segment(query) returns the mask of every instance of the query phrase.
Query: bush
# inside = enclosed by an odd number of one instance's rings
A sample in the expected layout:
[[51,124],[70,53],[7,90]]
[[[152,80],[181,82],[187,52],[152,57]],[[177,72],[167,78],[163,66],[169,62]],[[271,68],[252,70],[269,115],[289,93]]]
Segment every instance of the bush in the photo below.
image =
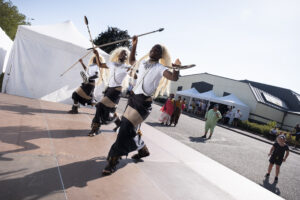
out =
[[[251,132],[265,136],[267,136],[272,128],[275,128],[277,125],[277,123],[273,121],[269,122],[266,124],[259,124],[247,121],[239,121],[239,122],[238,126],[242,129],[247,130]],[[286,137],[287,142],[290,144],[297,144],[297,141],[295,140],[295,136],[292,136],[290,132],[286,131],[278,130],[280,134],[284,134]]]
[[265,136],[269,134],[270,130],[275,127],[276,127],[276,122],[268,122],[270,123],[263,125],[265,124],[259,124],[247,121],[239,121],[239,127],[241,127],[243,129],[248,130],[255,133],[260,134]]

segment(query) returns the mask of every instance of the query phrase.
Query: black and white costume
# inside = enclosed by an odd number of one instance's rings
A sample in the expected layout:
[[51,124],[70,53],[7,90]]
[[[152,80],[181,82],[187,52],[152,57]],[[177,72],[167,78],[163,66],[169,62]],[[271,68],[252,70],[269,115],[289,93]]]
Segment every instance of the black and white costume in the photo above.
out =
[[164,71],[168,69],[162,65],[158,62],[154,63],[147,61],[141,61],[139,68],[139,74],[136,85],[133,90],[134,94],[129,98],[128,104],[124,113],[121,120],[121,124],[117,138],[115,142],[112,146],[110,150],[108,155],[108,159],[114,157],[119,157],[124,155],[128,155],[132,151],[138,150],[139,151],[137,155],[135,155],[137,159],[140,157],[148,156],[149,152],[143,141],[138,133],[138,129],[140,125],[149,115],[152,109],[151,105],[152,103],[152,99],[151,97],[155,92],[163,75]]
[[121,96],[122,87],[122,83],[128,73],[128,68],[129,70],[130,66],[125,64],[112,62],[110,62],[106,64],[110,71],[110,75],[108,87],[104,92],[104,96],[98,104],[97,102],[96,109],[96,113],[93,119],[92,124],[92,131],[88,134],[91,136],[98,134],[100,126],[103,124],[107,124],[116,121],[116,125],[117,124],[119,120],[115,113],[118,104]]
[[94,91],[96,83],[99,77],[99,67],[95,64],[93,64],[89,66],[87,70],[88,80],[87,82],[83,82],[79,88],[75,91],[73,92],[72,97],[72,98],[74,102],[72,109],[70,112],[75,113],[73,114],[78,113],[78,109],[81,103],[83,105],[89,104],[87,105],[92,105],[94,102]]

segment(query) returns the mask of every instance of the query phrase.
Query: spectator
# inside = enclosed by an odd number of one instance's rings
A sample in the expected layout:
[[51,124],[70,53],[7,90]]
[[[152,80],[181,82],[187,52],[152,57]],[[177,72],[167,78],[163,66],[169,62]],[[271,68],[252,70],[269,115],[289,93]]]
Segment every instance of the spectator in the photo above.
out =
[[268,136],[271,140],[275,140],[277,136],[277,135],[279,132],[278,133],[278,128],[275,127],[273,128],[269,131],[269,135]]
[[230,108],[226,113],[224,119],[224,124],[227,125],[228,125],[233,113],[232,114],[232,109]]
[[163,124],[167,125],[170,125],[171,121],[171,117],[174,111],[174,102],[173,97],[174,99],[174,94],[170,94],[170,95],[163,107],[161,109],[162,113],[159,119],[159,120],[163,126]]
[[274,182],[277,183],[278,181],[278,176],[280,171],[280,167],[283,161],[284,162],[285,162],[289,154],[289,148],[287,144],[286,143],[286,137],[283,135],[279,135],[277,138],[277,140],[273,145],[268,155],[269,156],[271,156],[269,160],[270,163],[268,169],[267,173],[264,177],[269,178],[270,174],[274,164],[276,165],[275,179]]
[[201,116],[204,116],[206,111],[206,105],[205,101],[202,102],[201,111]]
[[208,138],[209,139],[210,139],[213,133],[213,132],[218,120],[219,120],[223,117],[222,116],[218,109],[219,108],[218,104],[215,104],[213,108],[208,111],[205,116],[205,133],[202,137],[202,138],[206,138],[207,133],[210,128],[210,134]]
[[178,100],[175,101],[175,106],[174,104],[175,108],[173,114],[171,118],[171,122],[170,125],[173,124],[174,124],[174,128],[177,125],[179,118],[183,108],[184,108],[183,104],[185,103],[181,100],[181,95],[180,97],[179,95]]
[[299,142],[300,138],[300,127],[298,123],[295,127],[293,132],[295,133],[290,135],[296,136],[296,138],[295,147],[294,147],[296,150],[297,146],[297,142]]
[[242,114],[239,109],[235,112],[237,113],[234,113],[234,115],[233,126],[236,127],[238,126],[238,122],[239,122],[242,116]]

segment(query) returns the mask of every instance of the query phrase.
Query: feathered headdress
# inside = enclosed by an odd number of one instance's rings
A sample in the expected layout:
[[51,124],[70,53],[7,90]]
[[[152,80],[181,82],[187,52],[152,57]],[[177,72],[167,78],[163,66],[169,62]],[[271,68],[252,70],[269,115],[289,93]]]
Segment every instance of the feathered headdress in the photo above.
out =
[[[110,53],[109,61],[112,62],[119,63],[119,56],[122,51],[126,51],[127,55],[127,60],[126,58],[125,64],[129,65],[129,60],[130,50],[126,47],[119,47],[117,48]],[[127,75],[124,79],[122,83],[122,91],[126,91],[129,85],[129,76]]]
[[[99,69],[100,73],[100,78],[98,80],[97,85],[100,85],[103,81],[105,85],[106,83],[107,85],[107,78],[109,75],[109,70],[108,70],[105,68],[101,68]],[[90,59],[88,65],[89,66],[93,64],[94,64],[94,60],[96,57],[94,54]],[[99,54],[99,58],[101,63],[105,63],[105,59]]]

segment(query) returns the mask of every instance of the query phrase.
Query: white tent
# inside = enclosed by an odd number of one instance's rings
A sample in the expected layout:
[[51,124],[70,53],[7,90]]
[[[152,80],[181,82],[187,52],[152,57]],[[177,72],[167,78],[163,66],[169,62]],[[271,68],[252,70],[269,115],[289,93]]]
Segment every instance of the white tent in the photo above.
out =
[[0,75],[3,72],[5,72],[5,64],[6,64],[5,60],[7,61],[8,56],[13,42],[11,40],[1,28],[0,26]]
[[[69,67],[87,52],[87,48],[91,46],[90,42],[76,29],[72,22],[68,21],[63,23],[53,25],[33,26],[29,26],[25,25],[19,26],[9,58],[2,87],[3,92],[10,94],[34,98],[57,102],[71,103],[71,96],[73,91],[81,84],[82,80],[79,73],[83,69],[79,63],[62,77],[59,76]],[[84,59],[84,63],[89,64],[87,63],[92,53]],[[99,53],[107,59],[108,55],[102,51]]]
[[218,97],[214,99],[210,100],[213,102],[222,104],[226,105],[233,106],[235,107],[233,111],[235,112],[238,108],[242,113],[241,121],[242,120],[247,120],[249,116],[250,108],[240,100],[233,94],[230,94],[230,95],[222,97]]
[[206,100],[211,101],[213,99],[218,98],[212,90],[202,93],[199,93],[197,96],[197,98]]
[[176,96],[180,96],[180,95],[188,97],[195,97],[199,94],[200,94],[195,88],[191,88],[191,89],[181,91],[177,91],[176,94]]

